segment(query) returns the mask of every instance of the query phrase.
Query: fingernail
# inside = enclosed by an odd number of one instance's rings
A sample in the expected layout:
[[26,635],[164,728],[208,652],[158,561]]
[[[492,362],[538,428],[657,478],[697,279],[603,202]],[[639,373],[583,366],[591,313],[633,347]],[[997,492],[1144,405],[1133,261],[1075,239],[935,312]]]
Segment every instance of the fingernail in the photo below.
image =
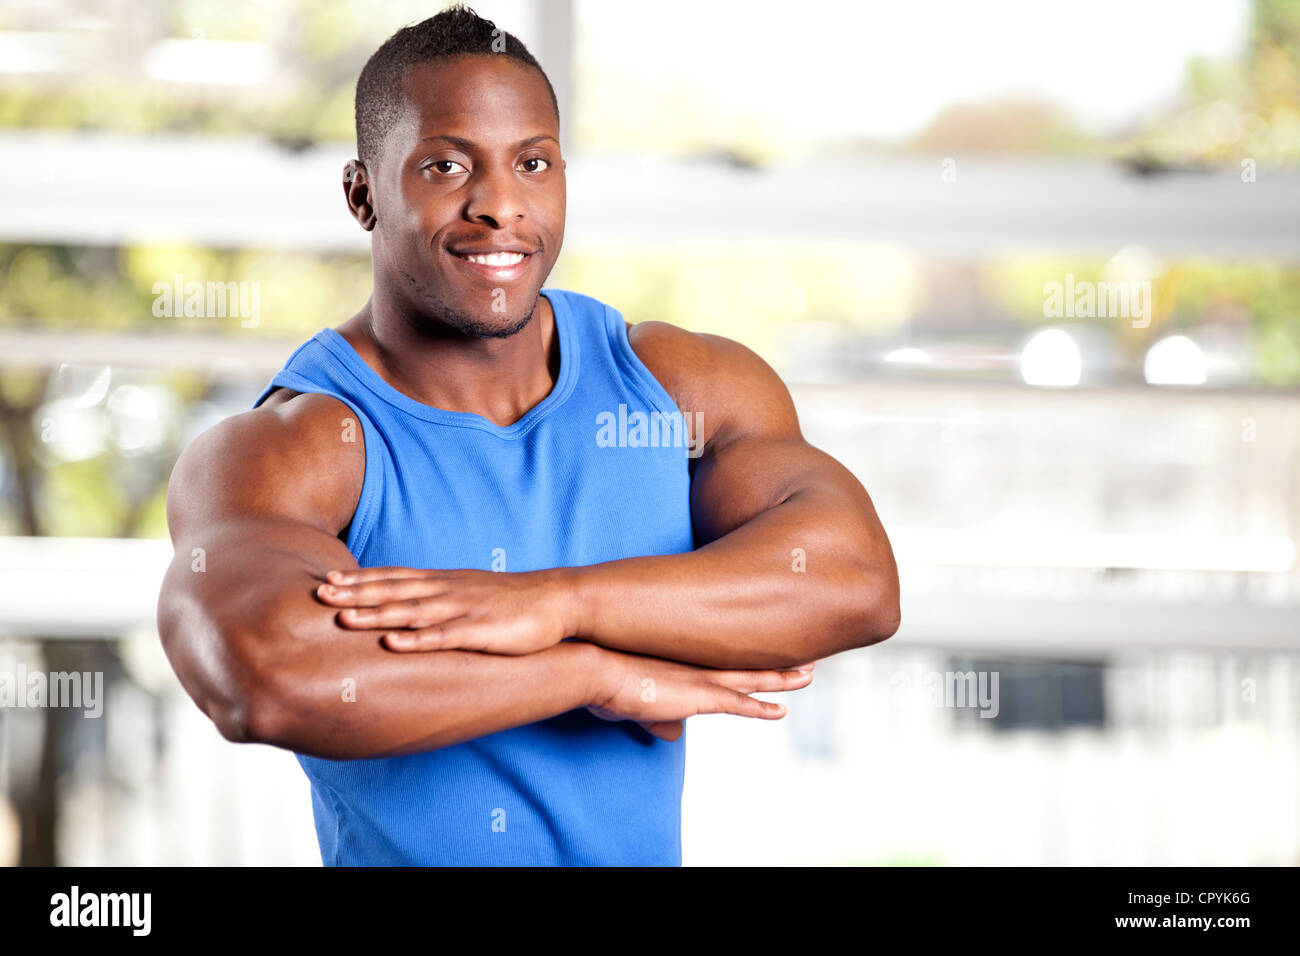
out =
[[328,584],[323,584],[318,588],[318,592],[323,596],[333,596],[335,592],[333,587]]
[[329,580],[337,583],[342,581],[344,578],[343,572],[335,570],[328,572],[327,577]]

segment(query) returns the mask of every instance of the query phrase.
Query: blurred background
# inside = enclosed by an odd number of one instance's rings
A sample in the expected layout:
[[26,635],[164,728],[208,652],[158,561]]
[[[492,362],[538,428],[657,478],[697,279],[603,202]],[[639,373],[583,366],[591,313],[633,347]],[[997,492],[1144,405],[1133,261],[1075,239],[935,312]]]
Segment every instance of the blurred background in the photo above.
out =
[[[691,863],[1300,865],[1300,4],[1275,0],[820,4],[486,0],[474,8],[523,40],[548,72],[560,100],[570,199],[564,252],[547,285],[597,296],[635,322],[655,318],[746,342],[790,382],[808,438],[849,465],[872,495],[899,556],[904,625],[889,642],[826,660],[779,724],[700,716],[689,723],[683,857]],[[360,308],[370,291],[368,236],[346,215],[339,172],[353,152],[352,96],[359,68],[386,36],[443,5],[389,0],[3,0],[0,12],[0,466],[0,673],[102,673],[102,717],[67,708],[0,706],[0,862],[7,864],[319,864],[306,779],[288,752],[226,743],[179,687],[158,645],[153,609],[170,550],[163,513],[168,476],[181,448],[215,421],[246,409],[299,342]],[[167,307],[163,298],[193,281],[230,290],[224,309]]]

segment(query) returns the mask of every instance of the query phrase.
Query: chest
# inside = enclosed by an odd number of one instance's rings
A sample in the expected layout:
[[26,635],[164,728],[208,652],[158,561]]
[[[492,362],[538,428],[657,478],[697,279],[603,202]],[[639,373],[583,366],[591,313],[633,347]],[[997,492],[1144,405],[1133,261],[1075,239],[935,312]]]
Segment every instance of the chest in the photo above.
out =
[[379,501],[376,525],[357,560],[364,566],[393,565],[514,571],[587,564],[635,556],[679,553],[693,548],[688,450],[678,445],[637,441],[635,424],[624,431],[624,442],[608,442],[608,424],[591,415],[551,419],[511,442],[469,429],[434,428],[385,447],[391,459]]

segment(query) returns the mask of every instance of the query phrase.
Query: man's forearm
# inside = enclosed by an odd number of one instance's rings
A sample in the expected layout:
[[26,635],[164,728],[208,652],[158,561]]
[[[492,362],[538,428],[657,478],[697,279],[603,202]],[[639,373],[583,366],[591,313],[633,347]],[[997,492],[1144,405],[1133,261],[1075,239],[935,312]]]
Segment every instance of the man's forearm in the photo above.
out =
[[700,549],[685,554],[631,558],[562,571],[561,586],[572,588],[577,609],[575,634],[607,647],[716,667],[788,667],[888,638],[898,628],[897,575],[891,554],[869,546],[859,535],[836,526],[824,507],[796,495]]
[[[184,560],[173,564],[159,609],[159,627],[170,658],[187,691],[229,739],[270,744],[308,755],[338,759],[391,756],[443,747],[554,716],[591,704],[601,685],[601,663],[608,652],[582,641],[562,642],[539,653],[515,657],[457,650],[418,655],[396,655],[379,645],[380,632],[339,628],[332,610],[317,603],[310,592],[317,579],[308,567],[292,568],[281,553],[276,564],[266,561],[261,588],[214,572],[193,576]],[[249,595],[242,600],[229,600],[231,593]]]
[[[367,640],[365,652],[324,657],[311,671],[276,681],[281,692],[259,699],[263,723],[254,739],[300,753],[336,759],[395,756],[441,748],[552,717],[591,704],[596,680],[591,671],[599,649],[580,641],[564,642],[535,654],[512,657],[469,651],[447,650],[421,655],[396,655]],[[343,634],[339,640],[355,639],[355,634]]]

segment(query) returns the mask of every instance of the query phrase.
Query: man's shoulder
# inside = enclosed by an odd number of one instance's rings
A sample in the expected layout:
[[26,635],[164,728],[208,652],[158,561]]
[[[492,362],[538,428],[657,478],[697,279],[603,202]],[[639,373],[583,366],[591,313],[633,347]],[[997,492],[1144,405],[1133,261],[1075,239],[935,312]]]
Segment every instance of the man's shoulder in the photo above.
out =
[[706,450],[720,437],[751,429],[756,421],[772,418],[785,421],[793,415],[788,389],[772,367],[752,349],[737,341],[720,335],[690,331],[665,321],[647,320],[628,327],[628,344],[683,412],[697,417],[701,433],[695,437]]
[[774,374],[761,357],[740,342],[720,335],[692,331],[662,320],[645,320],[628,326],[628,342],[637,356],[671,393],[677,388],[698,392],[704,390],[742,388],[756,377],[765,379]]
[[283,431],[285,438],[296,434],[309,442],[320,434],[337,432],[339,423],[354,414],[346,402],[331,395],[317,392],[300,392],[288,387],[276,387],[257,407],[224,420],[232,429],[270,434]]
[[316,393],[300,393],[281,387],[256,408],[234,414],[216,423],[198,435],[184,450],[181,456],[214,464],[238,462],[252,458],[271,457],[310,468],[312,464],[327,460],[333,465],[350,457],[348,453],[361,447],[361,435],[350,419],[352,412],[344,403],[330,396]]
[[227,417],[199,434],[180,454],[169,484],[169,509],[190,499],[224,504],[204,511],[297,512],[326,528],[345,525],[358,498],[365,475],[364,439],[360,426],[350,420],[351,410],[332,396],[279,389],[256,408]]

